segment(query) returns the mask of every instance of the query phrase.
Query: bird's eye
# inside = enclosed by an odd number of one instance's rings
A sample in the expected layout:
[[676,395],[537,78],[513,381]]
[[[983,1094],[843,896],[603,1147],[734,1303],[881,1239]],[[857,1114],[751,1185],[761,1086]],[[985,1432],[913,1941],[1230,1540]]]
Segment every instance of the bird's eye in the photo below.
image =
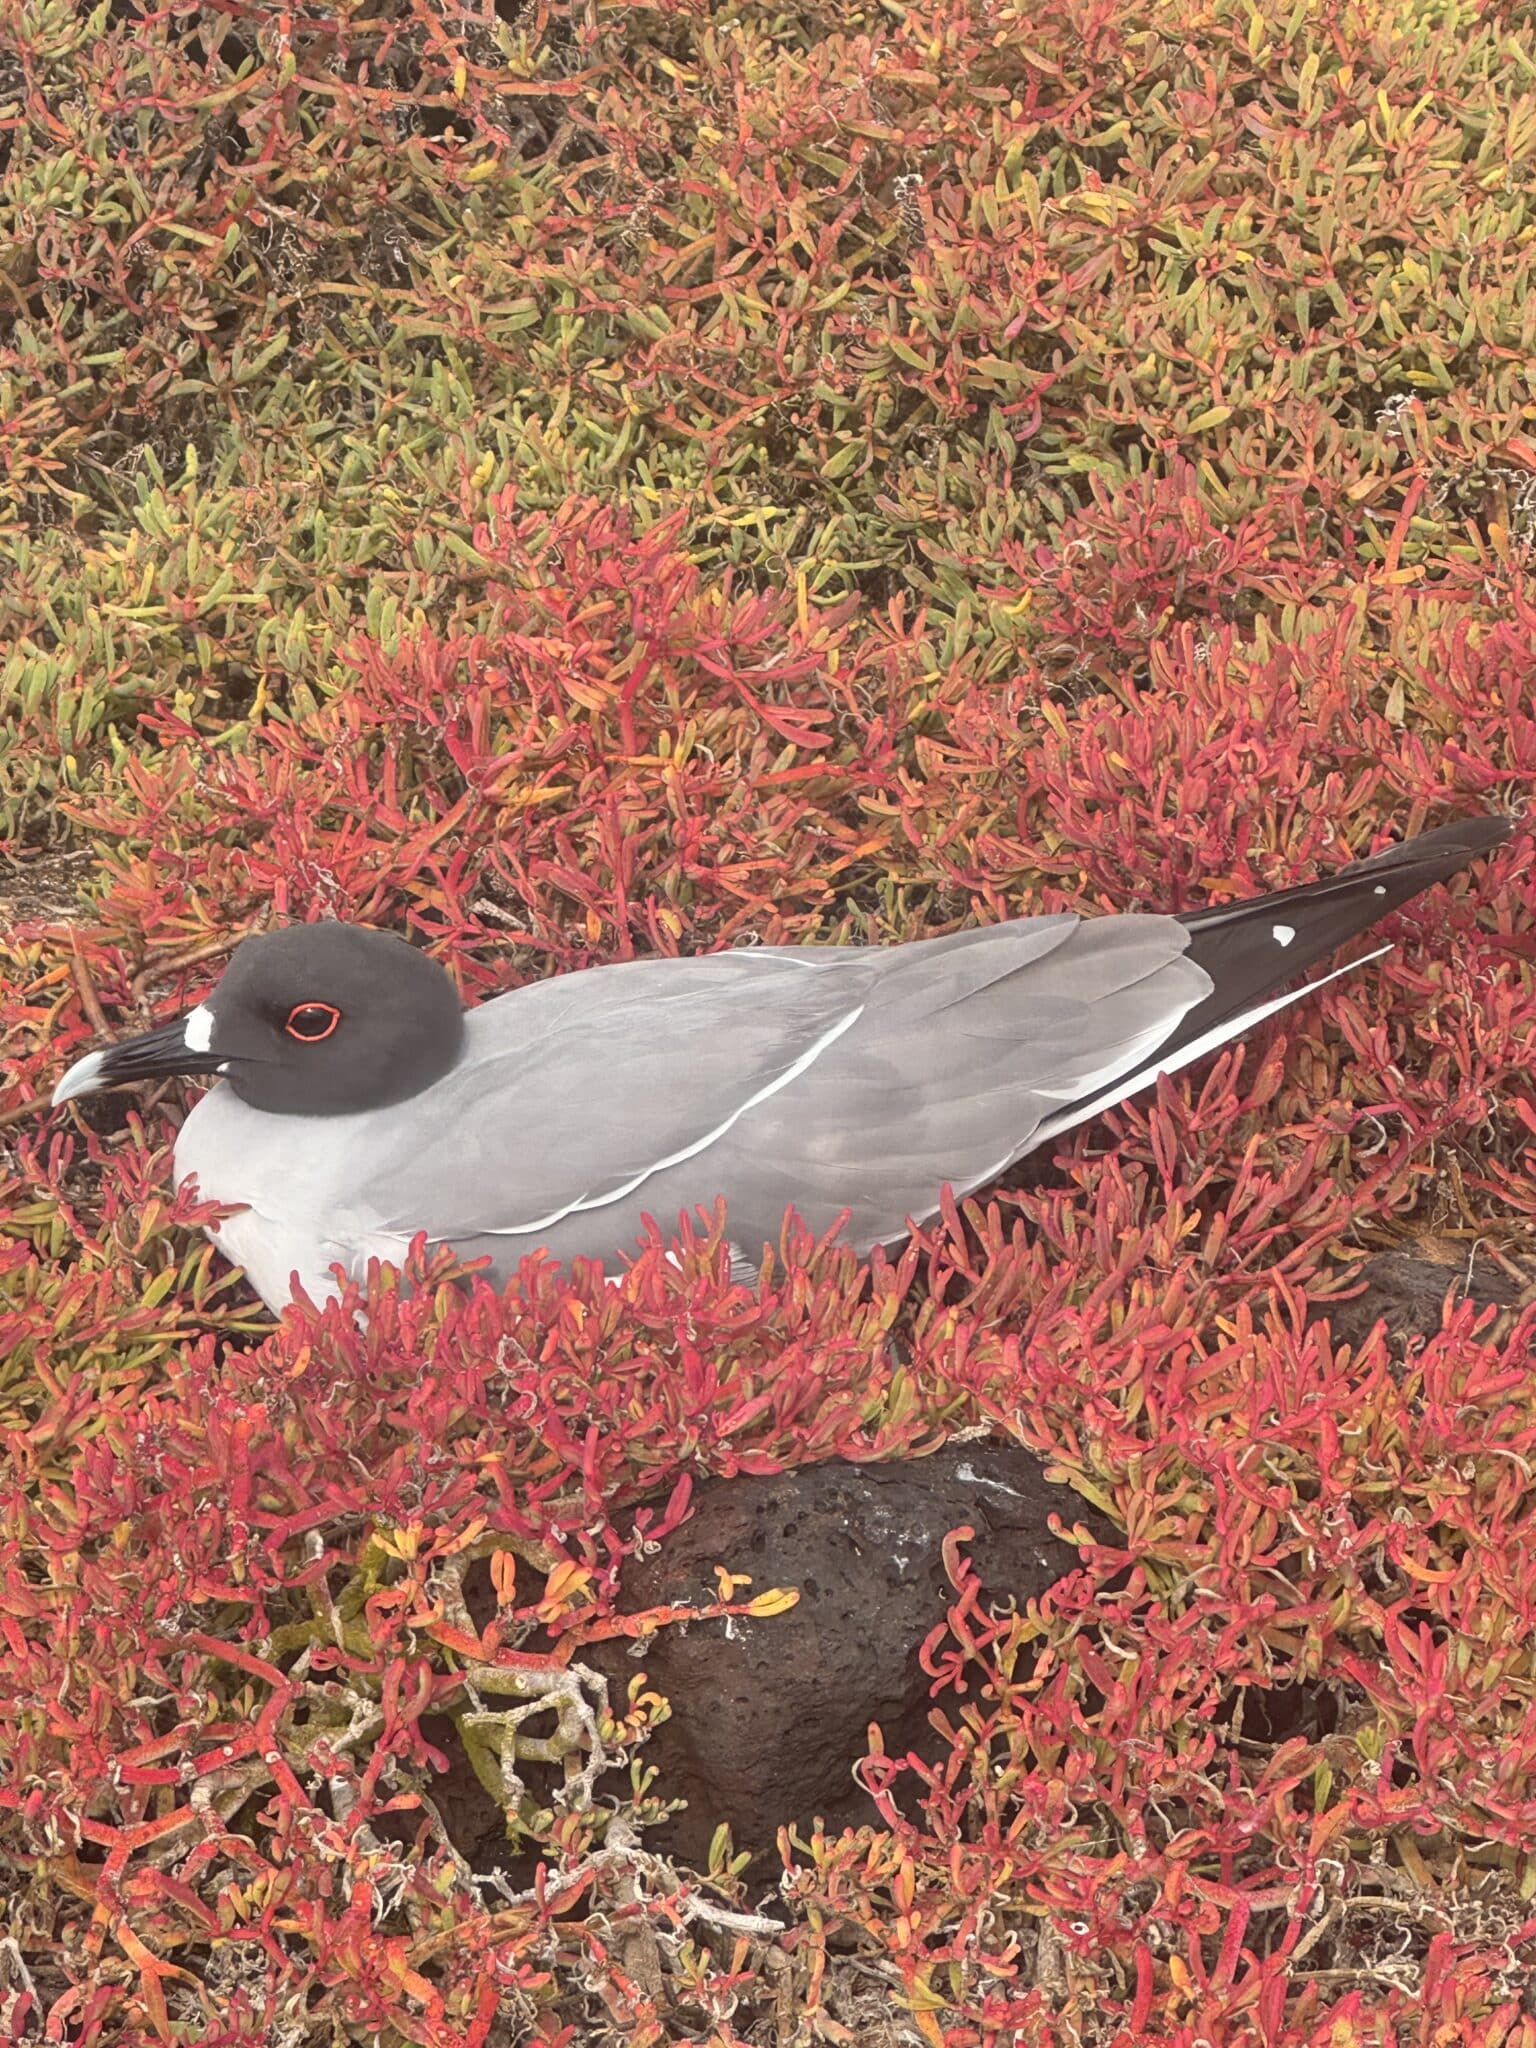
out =
[[304,1043],[317,1043],[329,1037],[341,1022],[342,1013],[333,1005],[321,1002],[306,1002],[295,1005],[288,1014],[284,1027],[288,1035]]

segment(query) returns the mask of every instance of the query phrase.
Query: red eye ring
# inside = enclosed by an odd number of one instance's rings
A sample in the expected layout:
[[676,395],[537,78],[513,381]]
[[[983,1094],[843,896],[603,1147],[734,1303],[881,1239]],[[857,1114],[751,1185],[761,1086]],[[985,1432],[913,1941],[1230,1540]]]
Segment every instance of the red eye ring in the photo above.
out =
[[[286,1033],[297,1041],[308,1044],[319,1043],[331,1036],[342,1020],[342,1012],[330,1003],[309,1001],[296,1004],[291,1009],[283,1027]],[[302,1028],[319,1022],[321,1028]]]

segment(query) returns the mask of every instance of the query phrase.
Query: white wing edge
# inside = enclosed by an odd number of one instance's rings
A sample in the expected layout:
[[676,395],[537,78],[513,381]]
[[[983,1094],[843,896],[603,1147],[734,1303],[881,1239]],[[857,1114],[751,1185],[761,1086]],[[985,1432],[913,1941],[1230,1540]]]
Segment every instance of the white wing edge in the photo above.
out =
[[1029,1148],[1112,1107],[1164,1073],[1173,1074],[1210,1051],[1242,1035],[1259,1022],[1345,974],[1394,950],[1390,943],[1296,989],[1250,1009],[1202,1034],[1168,1058],[1121,1079],[1111,1090],[1087,1103],[1078,1105],[1040,1123],[1028,1142]]
[[594,1210],[623,1199],[654,1174],[697,1155],[724,1136],[743,1115],[790,1084],[863,1015],[865,1006],[861,1004],[828,1030],[778,1076],[755,1092],[720,1124],[689,1145],[650,1164],[617,1189],[597,1197],[584,1194],[543,1217],[517,1226],[481,1226],[473,1234],[505,1236],[534,1235],[579,1211]]

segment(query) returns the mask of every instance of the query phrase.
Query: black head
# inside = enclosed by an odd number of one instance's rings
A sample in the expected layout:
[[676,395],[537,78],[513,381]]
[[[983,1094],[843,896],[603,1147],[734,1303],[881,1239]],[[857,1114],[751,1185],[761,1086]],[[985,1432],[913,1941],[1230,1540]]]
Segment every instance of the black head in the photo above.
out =
[[237,1097],[255,1108],[278,1114],[324,1116],[384,1108],[420,1093],[455,1065],[464,1036],[463,1012],[453,983],[443,967],[395,935],[346,924],[327,922],[293,927],[243,940],[212,993],[183,1017],[142,1036],[88,1055],[69,1070],[54,1092],[54,1104],[118,1083],[182,1074],[222,1074]]

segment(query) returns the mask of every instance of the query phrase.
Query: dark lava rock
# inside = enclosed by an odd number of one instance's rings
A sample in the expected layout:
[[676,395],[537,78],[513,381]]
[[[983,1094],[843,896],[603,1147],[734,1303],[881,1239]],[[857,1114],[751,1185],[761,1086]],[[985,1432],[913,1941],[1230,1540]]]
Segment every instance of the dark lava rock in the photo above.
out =
[[1070,1489],[1046,1484],[1036,1458],[1015,1446],[969,1442],[908,1462],[876,1465],[835,1462],[775,1476],[710,1481],[696,1490],[691,1518],[650,1557],[627,1566],[621,1586],[624,1610],[718,1598],[715,1565],[752,1576],[748,1595],[778,1586],[799,1588],[797,1606],[766,1618],[725,1617],[662,1628],[636,1659],[623,1642],[594,1645],[579,1654],[608,1675],[616,1700],[640,1667],[673,1708],[641,1754],[661,1771],[653,1791],[689,1802],[664,1830],[647,1830],[646,1845],[700,1865],[719,1822],[729,1820],[736,1848],[771,1853],[781,1824],[878,1825],[877,1810],[850,1773],[867,1748],[867,1725],[879,1721],[887,1753],[938,1755],[941,1745],[928,1724],[930,1680],[919,1665],[919,1648],[953,1597],[940,1555],[944,1536],[963,1523],[977,1531],[967,1547],[991,1602],[1023,1605],[1077,1565],[1078,1551],[1049,1532],[1049,1516],[1086,1524],[1105,1543],[1119,1540],[1110,1526]]
[[1308,1321],[1328,1320],[1335,1341],[1357,1351],[1380,1319],[1385,1321],[1390,1339],[1402,1341],[1436,1336],[1442,1328],[1442,1306],[1448,1286],[1454,1287],[1457,1300],[1470,1300],[1480,1311],[1490,1305],[1509,1310],[1530,1297],[1530,1288],[1522,1289],[1501,1267],[1486,1259],[1460,1257],[1453,1262],[1408,1251],[1389,1251],[1364,1260],[1349,1277],[1366,1283],[1363,1291],[1346,1299],[1312,1299]]

